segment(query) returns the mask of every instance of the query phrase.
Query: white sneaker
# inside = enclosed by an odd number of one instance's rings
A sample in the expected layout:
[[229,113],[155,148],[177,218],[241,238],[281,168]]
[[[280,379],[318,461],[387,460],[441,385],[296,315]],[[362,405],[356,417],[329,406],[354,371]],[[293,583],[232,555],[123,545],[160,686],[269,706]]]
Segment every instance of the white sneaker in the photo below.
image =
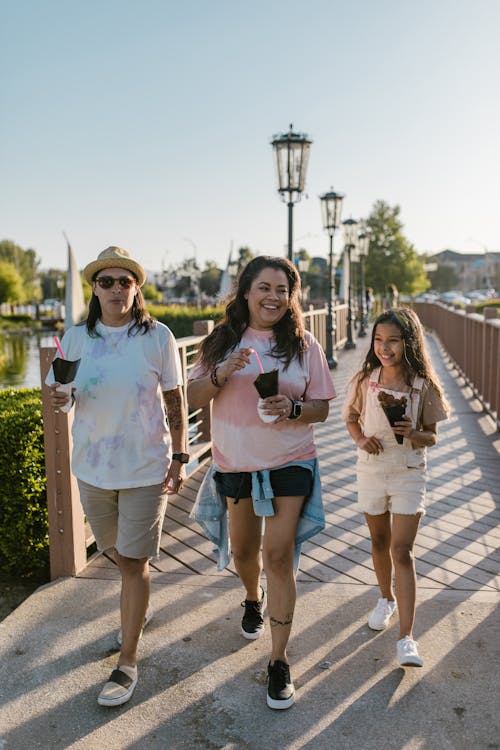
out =
[[407,636],[397,641],[397,655],[400,666],[412,666],[423,667],[423,661],[418,653],[417,646],[417,642]]
[[390,601],[384,598],[379,598],[376,606],[369,616],[368,620],[368,624],[371,629],[379,631],[387,628],[390,619],[396,610],[396,601]]
[[[153,615],[152,610],[148,607],[144,620],[144,624],[141,630],[139,638],[140,639],[142,638],[144,629],[148,624],[151,620]],[[120,648],[122,644],[122,632],[121,627],[117,634],[116,639],[117,644]]]

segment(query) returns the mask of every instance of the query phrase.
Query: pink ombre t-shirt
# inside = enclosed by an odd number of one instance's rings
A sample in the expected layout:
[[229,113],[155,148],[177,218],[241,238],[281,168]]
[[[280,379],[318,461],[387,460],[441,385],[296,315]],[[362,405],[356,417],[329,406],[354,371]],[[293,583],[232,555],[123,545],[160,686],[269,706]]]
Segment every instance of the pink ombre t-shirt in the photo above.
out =
[[[295,460],[307,460],[317,457],[312,426],[301,421],[287,420],[277,424],[265,423],[259,418],[257,410],[258,394],[253,382],[260,372],[256,357],[251,355],[249,365],[233,374],[213,399],[212,420],[212,451],[215,464],[223,472],[253,471],[277,467]],[[273,332],[247,328],[237,348],[253,348],[258,354],[265,371],[279,368],[279,393],[287,395],[290,399],[305,400],[317,399],[328,400],[335,398],[336,394],[329,369],[322,348],[310,333],[306,332],[307,349],[301,363],[295,358],[285,371],[281,362],[270,355],[273,339]],[[197,364],[191,371],[189,379],[194,380],[207,374],[206,369]]]

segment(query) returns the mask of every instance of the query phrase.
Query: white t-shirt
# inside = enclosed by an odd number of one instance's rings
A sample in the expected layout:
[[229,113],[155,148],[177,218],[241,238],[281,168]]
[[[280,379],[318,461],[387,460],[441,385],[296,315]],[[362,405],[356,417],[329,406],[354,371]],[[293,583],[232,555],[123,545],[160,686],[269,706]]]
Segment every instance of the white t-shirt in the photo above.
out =
[[[296,460],[308,460],[316,457],[313,425],[299,420],[288,420],[277,423],[265,423],[259,417],[257,411],[258,393],[253,382],[259,374],[259,368],[256,358],[251,354],[249,364],[244,369],[235,371],[214,396],[212,414],[212,451],[215,464],[223,472],[247,472],[277,467]],[[249,327],[244,333],[237,348],[251,347],[257,352],[265,372],[277,368],[279,372],[279,393],[287,395],[290,399],[305,400],[317,399],[328,400],[335,398],[336,394],[331,375],[322,348],[312,334],[305,332],[307,348],[301,362],[295,357],[286,370],[280,361],[270,355],[274,343],[273,332],[256,330]],[[198,362],[190,372],[189,379],[194,380],[208,373]]]
[[[90,337],[85,325],[73,326],[64,334],[61,344],[66,360],[82,359],[74,383],[76,388],[75,414],[72,431],[73,440],[72,471],[76,477],[94,486],[105,489],[119,489],[141,487],[161,483],[167,473],[170,438],[163,405],[162,392],[171,390],[182,384],[182,369],[175,339],[168,327],[161,323],[144,334],[140,331],[127,335],[130,324],[120,327],[110,327],[98,322],[96,327],[99,337]],[[52,367],[46,380],[47,384],[54,383]]]

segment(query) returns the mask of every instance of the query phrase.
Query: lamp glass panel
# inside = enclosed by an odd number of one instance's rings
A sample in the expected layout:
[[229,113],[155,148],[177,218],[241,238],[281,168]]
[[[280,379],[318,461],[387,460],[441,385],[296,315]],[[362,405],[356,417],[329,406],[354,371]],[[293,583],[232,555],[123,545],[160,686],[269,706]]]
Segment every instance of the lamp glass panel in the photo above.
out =
[[338,195],[332,195],[332,197],[326,195],[321,198],[322,213],[323,225],[325,229],[336,229],[339,225],[341,216],[342,200],[342,196]]
[[344,231],[344,236],[345,244],[355,246],[357,243],[357,222],[352,220],[347,220],[343,223]]
[[299,193],[304,190],[306,174],[308,163],[310,148],[310,143],[299,141],[282,140],[274,143],[275,148],[279,190],[282,192]]

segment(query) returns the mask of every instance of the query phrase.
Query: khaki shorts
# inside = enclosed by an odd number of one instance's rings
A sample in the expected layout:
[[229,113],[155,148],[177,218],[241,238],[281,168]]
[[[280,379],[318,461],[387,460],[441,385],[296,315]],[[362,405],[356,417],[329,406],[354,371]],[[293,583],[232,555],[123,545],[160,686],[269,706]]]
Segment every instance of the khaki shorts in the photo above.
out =
[[167,504],[167,494],[162,492],[160,484],[144,487],[115,490],[102,489],[88,484],[78,479],[81,503],[100,551],[114,547],[121,556],[135,559],[150,558],[158,558],[163,520]]
[[358,460],[357,467],[358,500],[357,507],[365,513],[372,515],[379,515],[388,511],[392,513],[408,515],[425,514],[425,499],[426,469],[421,467],[410,468],[376,461],[377,457],[366,454],[369,460],[364,459]]

